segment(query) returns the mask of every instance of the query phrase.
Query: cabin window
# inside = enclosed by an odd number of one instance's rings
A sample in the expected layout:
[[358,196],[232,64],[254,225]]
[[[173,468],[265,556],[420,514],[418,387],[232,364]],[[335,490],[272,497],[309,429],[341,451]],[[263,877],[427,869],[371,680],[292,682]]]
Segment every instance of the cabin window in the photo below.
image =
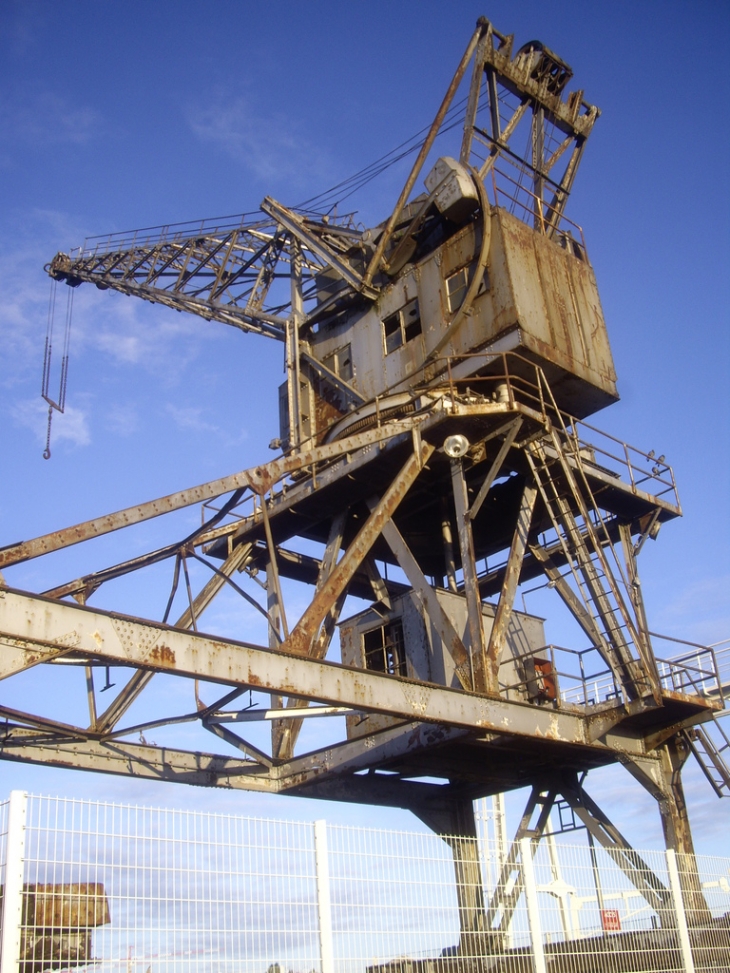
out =
[[[449,311],[453,313],[461,307],[468,291],[469,283],[469,267],[464,267],[452,274],[446,278],[446,291]],[[489,289],[489,281],[487,269],[485,270],[477,293],[477,297]]]
[[393,314],[385,318],[383,322],[383,334],[386,354],[393,352],[422,333],[422,330],[418,300],[414,299]]
[[323,359],[323,365],[344,381],[348,382],[352,380],[353,376],[353,371],[351,351],[351,346],[349,344],[332,353]]
[[402,621],[396,620],[380,626],[362,635],[365,660],[365,668],[374,671],[395,675],[403,676],[407,674]]

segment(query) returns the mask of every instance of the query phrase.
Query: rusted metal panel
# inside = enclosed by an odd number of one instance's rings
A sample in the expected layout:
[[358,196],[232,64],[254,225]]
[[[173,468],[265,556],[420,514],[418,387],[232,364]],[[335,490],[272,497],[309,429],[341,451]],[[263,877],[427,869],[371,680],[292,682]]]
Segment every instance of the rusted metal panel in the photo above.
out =
[[110,922],[109,906],[103,883],[70,883],[68,884],[33,884],[24,886],[24,899],[23,924],[38,929],[51,930],[89,928],[94,928]]
[[[45,970],[62,969],[93,962],[91,930],[111,922],[108,902],[103,883],[65,883],[61,884],[24,884],[22,892],[22,912],[18,960],[19,973],[40,973]],[[0,903],[2,903],[4,888],[0,886]]]
[[560,374],[552,370],[552,388],[558,402],[571,413],[580,416],[594,412],[597,403],[607,404],[617,399],[616,376],[594,275],[586,257],[582,259],[550,238],[536,232],[503,210],[497,209],[493,229],[493,255],[497,247],[504,253],[504,269],[510,280],[514,303],[512,316],[505,304],[495,311],[496,315],[512,319],[521,327],[523,344],[550,365],[556,366],[574,381],[561,381]]
[[[615,371],[593,272],[584,251],[566,248],[498,207],[487,215],[490,236],[487,274],[468,314],[438,353],[440,357],[458,358],[489,346],[517,328],[518,341],[549,371],[558,404],[577,416],[587,415],[617,398]],[[313,355],[323,358],[347,337],[351,342],[357,389],[367,398],[385,394],[406,376],[418,374],[448,328],[458,309],[450,306],[448,278],[465,268],[468,280],[476,273],[476,260],[481,244],[480,223],[469,223],[383,290],[374,304],[331,333],[324,332],[314,337]],[[384,345],[383,321],[414,298],[418,300],[422,333],[389,352]]]

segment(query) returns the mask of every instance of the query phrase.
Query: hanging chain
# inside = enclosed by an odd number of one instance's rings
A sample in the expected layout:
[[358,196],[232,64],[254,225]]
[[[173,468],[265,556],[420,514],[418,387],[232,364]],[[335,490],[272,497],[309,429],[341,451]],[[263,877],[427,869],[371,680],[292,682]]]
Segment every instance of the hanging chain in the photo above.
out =
[[46,444],[43,453],[43,458],[47,460],[51,457],[50,443],[53,408],[50,405],[48,411],[47,429]]
[[54,410],[64,414],[68,373],[70,334],[73,309],[73,288],[69,288],[66,311],[58,397],[55,401],[50,395],[50,387],[56,296],[56,287],[57,283],[54,279],[51,283],[46,337],[45,342],[41,395],[49,405],[46,444],[43,454],[44,459],[50,459],[51,454],[50,445],[52,418]]

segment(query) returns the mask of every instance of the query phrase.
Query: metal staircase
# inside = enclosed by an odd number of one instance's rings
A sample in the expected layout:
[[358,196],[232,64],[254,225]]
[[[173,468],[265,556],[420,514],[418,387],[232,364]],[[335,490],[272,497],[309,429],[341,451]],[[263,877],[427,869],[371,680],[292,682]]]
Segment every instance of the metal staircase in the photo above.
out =
[[[531,545],[532,553],[542,561],[547,575],[580,622],[584,630],[613,673],[616,691],[622,693],[627,701],[659,694],[658,675],[641,626],[634,612],[631,595],[627,600],[622,589],[628,589],[626,573],[619,564],[611,535],[586,481],[579,450],[570,450],[571,440],[564,442],[554,427],[546,437],[529,445],[526,457],[569,571],[561,572],[554,560],[538,545]],[[635,657],[631,644],[635,646],[641,662]]]

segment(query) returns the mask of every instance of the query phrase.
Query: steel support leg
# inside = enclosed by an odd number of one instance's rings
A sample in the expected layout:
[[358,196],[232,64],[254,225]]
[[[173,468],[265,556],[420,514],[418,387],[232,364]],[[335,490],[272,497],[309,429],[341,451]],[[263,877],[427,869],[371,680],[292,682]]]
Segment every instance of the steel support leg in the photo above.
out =
[[455,800],[449,807],[437,809],[413,805],[412,811],[450,846],[453,855],[460,924],[459,954],[470,958],[487,955],[487,943],[480,859],[472,800]]
[[659,800],[659,807],[666,847],[678,854],[677,863],[685,902],[688,924],[692,926],[703,925],[711,920],[711,914],[704,895],[698,870],[681,775],[681,771],[691,751],[682,736],[678,734],[660,746],[663,799]]

